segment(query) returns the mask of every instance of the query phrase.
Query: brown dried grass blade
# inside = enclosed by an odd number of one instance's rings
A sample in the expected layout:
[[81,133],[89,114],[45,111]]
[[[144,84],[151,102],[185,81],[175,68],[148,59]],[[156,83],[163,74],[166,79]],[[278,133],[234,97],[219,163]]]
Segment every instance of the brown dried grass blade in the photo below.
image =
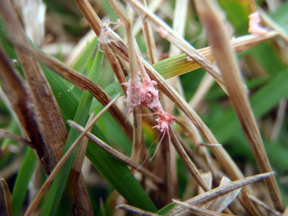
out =
[[[162,179],[159,178],[159,177],[152,173],[142,166],[139,166],[139,164],[135,162],[128,157],[122,153],[113,148],[94,135],[88,132],[87,131],[86,135],[90,140],[96,144],[105,151],[125,164],[126,164],[134,168],[138,171],[142,173],[156,182],[156,183],[161,184],[163,183]],[[69,121],[70,126],[74,128],[82,133],[84,130],[84,128],[76,123],[72,121]]]
[[[32,98],[29,92],[12,66],[9,59],[6,54],[0,45],[0,79],[3,85],[5,91],[10,103],[11,107],[16,114],[20,125],[23,130],[27,135],[32,143],[37,146],[33,149],[35,149],[39,158],[43,158],[43,168],[48,171],[49,162],[49,156],[41,135],[39,132],[40,131],[37,119],[37,114],[35,110],[31,105],[33,102]],[[33,127],[33,130],[29,129]],[[17,86],[17,88],[14,87]]]
[[[212,210],[218,212],[222,212],[230,203],[234,201],[234,200],[238,195],[240,193],[241,189],[238,189],[219,197],[213,201],[208,204],[207,209]],[[220,186],[224,186],[230,183],[231,182],[228,178],[224,176],[221,181]]]
[[125,204],[121,204],[121,205],[116,206],[116,209],[120,209],[133,213],[138,215],[149,216],[160,216],[160,215],[155,213],[146,211],[130,205]]
[[156,31],[163,31],[163,30],[167,33],[167,37],[164,38],[171,42],[171,43],[175,45],[193,59],[200,65],[208,72],[213,76],[216,81],[225,92],[227,92],[226,91],[222,78],[222,76],[218,68],[216,67],[208,60],[203,56],[193,47],[186,41],[182,38],[177,35],[171,28],[158,17],[154,14],[149,11],[142,5],[137,1],[133,0],[126,0],[139,15],[147,20]]
[[11,133],[8,131],[4,129],[0,129],[0,137],[3,138],[9,138],[14,139],[14,140],[26,145],[27,146],[28,146],[34,149],[37,148],[35,144],[26,139],[15,134]]
[[12,195],[10,191],[9,187],[5,179],[3,178],[1,178],[1,182],[3,189],[5,200],[7,211],[7,212],[9,216],[13,216],[12,203],[11,201]]
[[[234,108],[241,125],[244,133],[261,171],[262,172],[268,172],[272,171],[261,137],[255,118],[253,114],[242,78],[231,48],[230,48],[227,35],[225,33],[224,27],[218,15],[209,2],[205,0],[206,1],[197,2],[197,6],[199,6],[198,12],[207,30],[209,41],[211,44],[216,57],[217,63],[222,72],[229,95],[229,100]],[[274,176],[264,179],[268,189],[275,208],[278,210],[282,210],[282,199]]]
[[[260,200],[253,196],[249,194],[250,195],[248,195],[252,202],[256,205],[260,206],[264,208],[268,214],[271,213],[277,216],[281,216],[282,214],[282,213],[273,209],[269,206],[264,203]],[[284,216],[284,213],[283,214]]]
[[[212,188],[212,179],[213,181],[212,173],[209,171],[205,173],[202,173],[200,174],[202,179],[204,180],[209,188],[210,191]],[[202,194],[206,192],[202,189],[202,188],[198,186],[198,194]],[[210,204],[208,203],[209,204],[206,203],[202,208],[208,209],[207,208],[207,206]]]
[[[23,68],[30,93],[32,97],[32,102],[29,106],[34,106],[36,114],[35,116],[38,128],[29,127],[29,130],[33,130],[37,129],[36,133],[39,133],[41,140],[37,145],[41,145],[40,150],[44,152],[44,158],[42,153],[38,156],[41,160],[46,175],[49,175],[50,173],[56,165],[58,160],[60,160],[66,140],[68,131],[59,107],[51,88],[43,72],[39,63],[28,53],[16,46],[16,51],[21,62]],[[22,44],[29,46],[29,41],[24,33],[20,23],[15,12],[8,1],[1,1],[0,6],[0,12],[8,31],[9,36]],[[92,207],[86,186],[83,178],[80,175],[80,177],[76,191],[76,201],[74,205],[75,210],[88,215],[92,212]]]
[[82,14],[83,14],[93,30],[96,34],[98,37],[99,35],[102,27],[102,23],[100,19],[95,12],[88,0],[75,0],[75,2],[80,10],[81,10]]
[[204,191],[208,191],[210,190],[208,186],[205,182],[201,177],[201,175],[199,171],[190,159],[182,146],[177,138],[176,134],[175,134],[174,130],[169,127],[169,131],[171,139],[171,141],[174,147],[183,161],[190,173],[198,184]]
[[[72,167],[78,174],[79,172],[80,174],[83,163],[86,152],[87,147],[89,139],[85,136],[80,140],[79,147],[76,154]],[[95,116],[95,112],[93,111],[89,118],[85,127],[86,128],[90,128],[88,131],[91,132],[91,128],[89,125],[93,125],[93,123],[95,124],[93,120],[94,116]],[[105,112],[109,106],[115,102],[115,101],[118,97],[118,95],[115,99],[111,100],[111,104],[110,102],[104,109],[105,109]],[[102,114],[104,113],[102,112],[101,112]],[[99,116],[98,114],[97,116]]]
[[[154,38],[153,33],[151,27],[147,22],[146,20],[141,17],[143,33],[144,33],[145,40],[150,64],[154,64],[158,62],[157,52]],[[140,0],[141,4],[142,3],[146,8],[147,6],[146,0]]]
[[[179,34],[179,36],[183,37],[185,29],[186,23],[187,8],[188,4],[188,0],[176,0],[173,21],[173,30]],[[177,161],[176,157],[176,153],[174,149],[172,147],[171,152],[171,172],[172,180],[170,184],[174,185],[175,189],[175,191],[179,191],[178,190],[177,184],[178,180],[176,161]],[[174,88],[181,92],[181,95],[184,95],[182,85],[179,76],[168,79],[167,82],[169,84]],[[173,102],[170,100],[161,92],[160,97],[162,99],[165,110],[169,109],[173,110],[175,106]],[[175,45],[171,44],[170,47],[169,53],[169,57],[172,56],[176,55],[181,53],[181,50],[176,47]],[[178,194],[174,193],[174,197],[178,197]],[[179,140],[181,142],[182,146],[183,144],[184,143]],[[193,160],[196,164],[198,163],[197,162]],[[143,16],[141,19],[144,20]],[[170,186],[168,185],[168,187],[172,187]]]
[[[200,174],[202,179],[204,180],[207,185],[210,191],[212,188],[212,175],[210,171],[207,172],[203,173]],[[202,194],[206,192],[202,189],[203,188],[198,187],[198,194]]]
[[[245,179],[238,180],[231,182],[228,184],[224,186],[218,187],[210,191],[209,191],[185,201],[187,203],[195,205],[200,206],[208,202],[217,198],[218,197],[249,184],[251,184],[261,180],[270,176],[274,174],[274,172],[269,172],[271,173],[264,173],[256,175],[249,177],[245,177]],[[184,209],[180,206],[176,206],[169,214],[170,215],[176,215],[176,214],[180,216],[183,215],[187,215],[188,211]]]
[[[175,3],[175,8],[174,12],[173,25],[172,27],[175,32],[176,33],[181,37],[185,36],[184,35],[186,22],[186,18],[188,7],[188,0],[177,0]],[[181,52],[181,51],[178,47],[171,43],[169,53],[169,57],[180,54]]]
[[191,214],[192,213],[196,215],[203,216],[220,216],[231,215],[229,214],[225,214],[209,210],[203,209],[200,208],[194,205],[179,201],[173,199],[172,201],[177,204],[185,208],[189,209],[189,213]]
[[[196,165],[198,167],[204,172],[208,172],[209,170],[209,169],[205,163],[204,161],[199,158],[199,154],[193,151],[190,147],[181,137],[178,133],[176,134],[179,141],[187,154],[192,160]],[[182,121],[180,124],[181,128],[182,126],[181,127]]]
[[[24,51],[17,48],[15,48],[22,65],[30,92],[33,98],[33,104],[38,115],[39,131],[41,134],[49,155],[49,171],[45,170],[48,175],[60,158],[64,147],[67,135],[67,129],[59,107],[49,84],[38,62],[32,57]],[[7,1],[1,1],[0,11],[10,36],[15,35],[18,39],[24,43],[29,43],[23,31],[23,29],[19,21],[15,12]]]
[[113,44],[116,42],[114,41],[121,38],[118,38],[118,35],[113,35],[116,37],[112,37],[112,31],[113,32],[110,28],[106,27],[104,27],[103,29],[102,27],[101,33],[99,36],[99,44],[106,56],[113,70],[118,81],[119,82],[124,93],[126,96],[127,89],[126,85],[124,85],[122,84],[127,82],[127,81],[122,69],[121,64],[121,62],[119,62],[117,57],[113,52],[110,47],[111,45],[109,44]]
[[287,206],[282,215],[283,216],[288,216],[288,208]]
[[[117,4],[115,0],[109,0],[110,4],[120,19],[122,20],[126,34],[127,39],[128,51],[130,69],[130,73],[131,85],[133,86],[139,79],[138,71],[138,67],[137,63],[139,58],[138,53],[136,49],[136,41],[132,33],[132,26],[131,22],[128,17],[125,13],[125,10],[122,5],[118,4]],[[144,148],[142,140],[142,120],[141,113],[142,113],[140,105],[136,105],[138,106],[133,107],[133,115],[134,119],[133,130],[133,146],[131,158],[136,162],[138,162],[140,158],[140,154],[143,147]],[[134,93],[137,94],[137,92]]]

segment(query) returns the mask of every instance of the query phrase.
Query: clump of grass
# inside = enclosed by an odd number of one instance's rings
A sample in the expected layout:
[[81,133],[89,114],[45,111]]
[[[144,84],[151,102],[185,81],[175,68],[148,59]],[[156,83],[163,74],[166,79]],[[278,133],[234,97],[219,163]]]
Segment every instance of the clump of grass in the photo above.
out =
[[[33,32],[28,39],[16,12],[8,1],[1,1],[0,65],[1,97],[6,116],[10,115],[10,123],[6,122],[0,132],[2,139],[0,165],[6,208],[9,215],[31,214],[54,215],[125,215],[126,211],[144,215],[186,215],[192,213],[199,215],[261,215],[268,214],[281,215],[287,202],[284,195],[288,193],[283,187],[288,165],[286,161],[285,136],[286,118],[274,118],[274,112],[279,116],[285,116],[288,74],[285,64],[285,53],[287,49],[287,34],[281,26],[282,20],[274,13],[275,22],[263,11],[258,12],[257,29],[266,29],[259,34],[255,31],[248,35],[248,15],[256,10],[256,4],[234,1],[196,1],[192,4],[187,1],[176,1],[172,28],[149,9],[146,1],[124,0],[137,13],[132,17],[119,1],[101,2],[110,17],[118,17],[119,28],[110,28],[111,21],[102,21],[88,0],[76,0],[64,14],[77,17],[83,16],[94,32],[87,35],[91,43],[77,46],[82,52],[71,53],[67,58],[70,65],[73,59],[77,59],[72,67],[41,51],[41,46],[50,39],[26,21],[30,18],[25,15],[27,8],[22,5],[19,10],[26,32]],[[168,58],[160,60],[159,47],[165,41],[171,44]],[[102,193],[92,187],[99,187],[103,177],[114,189],[106,187]],[[22,213],[22,209],[27,191],[35,193]],[[11,175],[18,171],[12,195],[9,188]],[[52,19],[48,13],[63,9],[60,3],[57,10],[48,4],[47,20]],[[134,35],[137,30],[137,16],[143,29],[141,36]],[[32,14],[40,20],[38,10],[44,12],[41,4]],[[21,155],[25,156],[21,167],[16,157]],[[12,173],[4,174],[12,165],[17,166]],[[195,47],[183,38],[193,37]],[[195,13],[193,18],[186,13],[188,8]],[[281,101],[281,107],[276,111],[272,109]],[[196,36],[185,30],[186,25],[191,29]],[[157,149],[150,146],[156,138]],[[33,189],[27,186],[33,177]],[[148,52],[147,58],[143,57],[143,48]],[[46,173],[40,178],[36,178],[42,170]],[[117,101],[119,94],[127,99]],[[163,8],[173,8],[165,2]],[[166,11],[158,6],[159,14]],[[275,124],[274,130],[266,122]],[[268,141],[270,135],[275,145]],[[18,153],[12,153],[13,148],[18,149]],[[91,161],[85,163],[85,155]],[[235,10],[241,11],[236,18]],[[90,170],[93,165],[98,172]],[[268,59],[264,52],[270,52]],[[274,133],[266,133],[270,128]],[[37,23],[43,27],[43,22]]]

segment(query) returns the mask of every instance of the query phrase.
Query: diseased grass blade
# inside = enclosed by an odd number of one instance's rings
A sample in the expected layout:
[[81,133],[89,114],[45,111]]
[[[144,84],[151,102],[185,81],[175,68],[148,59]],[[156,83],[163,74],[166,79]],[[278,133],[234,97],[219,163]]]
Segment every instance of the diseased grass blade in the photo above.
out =
[[13,215],[16,216],[20,216],[21,211],[24,200],[28,189],[28,185],[30,181],[35,168],[38,161],[38,159],[32,148],[28,148],[26,152],[25,157],[19,170],[13,190],[12,203]]
[[[223,23],[219,15],[220,11],[212,7],[211,3],[206,0],[197,4],[197,8],[199,16],[206,28],[210,44],[211,44],[216,57],[217,63],[223,75],[224,82],[229,94],[229,100],[234,109],[246,138],[254,155],[261,172],[270,172],[272,169],[266,152],[264,146],[261,135],[251,108],[245,86],[241,76],[239,67],[233,55],[232,47],[230,47]],[[275,177],[272,176],[264,180],[275,208],[280,211],[282,208],[282,200],[278,186]]]
[[[246,185],[254,183],[270,176],[274,174],[274,172],[269,172],[271,173],[265,173],[252,176],[248,177],[244,177],[246,178],[234,181],[224,186],[222,186],[215,188],[210,191],[206,192],[205,193],[194,197],[190,199],[185,201],[186,202],[195,205],[202,205],[218,197],[228,193],[236,189],[241,188]],[[173,214],[182,215],[187,215],[188,210],[186,210],[179,206],[176,206],[170,213],[169,215],[175,215]]]
[[[127,166],[121,163],[116,159],[98,147],[93,143],[89,140],[86,155],[92,163],[97,169],[106,179],[125,199],[129,201],[130,204],[146,210],[154,212],[156,208],[152,201],[139,183],[131,173]],[[73,119],[79,102],[72,93],[64,82],[63,79],[56,74],[50,69],[44,66],[47,69],[43,69],[48,80],[55,95],[62,113],[65,120]],[[92,129],[92,133],[107,143],[109,143],[108,139],[104,136],[100,129],[95,124]]]
[[224,214],[213,211],[200,208],[194,205],[188,204],[184,202],[178,201],[173,199],[173,202],[181,206],[190,210],[190,213],[192,213],[199,216],[224,216],[228,214]]

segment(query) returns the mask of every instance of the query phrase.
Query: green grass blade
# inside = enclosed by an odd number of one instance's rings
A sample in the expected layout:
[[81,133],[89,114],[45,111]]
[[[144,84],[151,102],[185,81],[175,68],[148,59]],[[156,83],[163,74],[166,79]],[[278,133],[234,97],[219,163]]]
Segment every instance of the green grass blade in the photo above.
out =
[[29,146],[28,149],[25,155],[25,157],[19,170],[13,190],[12,204],[13,214],[15,216],[16,216],[20,215],[23,203],[28,189],[28,185],[30,181],[35,168],[38,161],[38,159],[33,150]]
[[72,68],[80,73],[84,73],[83,72],[89,60],[90,56],[92,56],[92,55],[97,47],[98,43],[98,37],[95,36],[95,37],[87,46],[83,52],[75,63]]
[[171,203],[167,205],[162,208],[158,211],[156,213],[164,216],[168,215],[170,212],[176,205],[175,203]]
[[[73,66],[72,68],[79,72],[79,73],[83,73],[83,72],[89,61],[96,49],[98,44],[98,37],[95,37],[87,46],[79,58]],[[77,98],[79,100],[80,100],[82,95],[82,91],[74,86],[72,87],[72,91]],[[70,87],[72,84],[67,81],[64,82]]]
[[234,27],[236,31],[237,35],[242,35],[247,34],[248,28],[248,18],[249,14],[253,12],[251,6],[250,7],[251,2],[247,1],[231,0],[218,0],[219,4],[226,13],[227,17],[227,19],[231,22]]

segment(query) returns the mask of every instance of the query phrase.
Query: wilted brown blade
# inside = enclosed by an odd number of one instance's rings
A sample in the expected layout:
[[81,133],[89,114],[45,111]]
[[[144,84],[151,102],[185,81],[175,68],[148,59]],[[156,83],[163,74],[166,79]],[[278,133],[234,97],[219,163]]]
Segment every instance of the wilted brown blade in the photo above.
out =
[[[202,205],[208,202],[217,198],[218,197],[249,184],[259,181],[270,176],[274,174],[275,173],[272,172],[268,173],[260,174],[249,177],[245,177],[245,179],[237,180],[230,183],[224,186],[216,188],[203,194],[197,196],[185,201],[186,202],[195,205]],[[177,206],[168,214],[172,215],[177,213],[177,215],[186,215],[188,211],[184,210],[181,206]]]
[[5,200],[7,211],[7,212],[9,216],[13,216],[12,204],[11,200],[12,196],[10,191],[9,188],[9,187],[5,179],[1,178],[1,181],[3,189]]
[[[216,11],[209,1],[204,0],[199,5],[199,14],[207,30],[209,42],[211,43],[217,63],[222,72],[225,84],[229,94],[229,99],[235,111],[241,125],[244,133],[252,151],[262,173],[272,171],[272,169],[263,144],[259,129],[252,111],[247,94],[245,84],[242,79],[239,68],[235,59],[226,34],[223,24],[219,15],[219,11]],[[264,179],[275,208],[278,210],[282,210],[282,200],[279,189],[274,176]]]
[[[38,62],[29,54],[20,49],[15,48],[21,62],[32,98],[33,103],[29,104],[35,107],[35,115],[38,127],[37,131],[41,136],[43,145],[38,148],[46,148],[45,155],[47,161],[43,162],[42,156],[38,155],[43,165],[45,171],[48,176],[61,157],[67,137],[67,129],[59,107],[49,84]],[[9,36],[13,35],[20,41],[25,44],[29,44],[29,42],[26,38],[21,25],[14,10],[12,8],[8,1],[1,1],[0,10],[2,17],[7,27]],[[82,194],[81,199],[77,201],[76,208],[88,215],[93,211],[84,180],[77,183],[83,186],[78,185],[77,192]]]

